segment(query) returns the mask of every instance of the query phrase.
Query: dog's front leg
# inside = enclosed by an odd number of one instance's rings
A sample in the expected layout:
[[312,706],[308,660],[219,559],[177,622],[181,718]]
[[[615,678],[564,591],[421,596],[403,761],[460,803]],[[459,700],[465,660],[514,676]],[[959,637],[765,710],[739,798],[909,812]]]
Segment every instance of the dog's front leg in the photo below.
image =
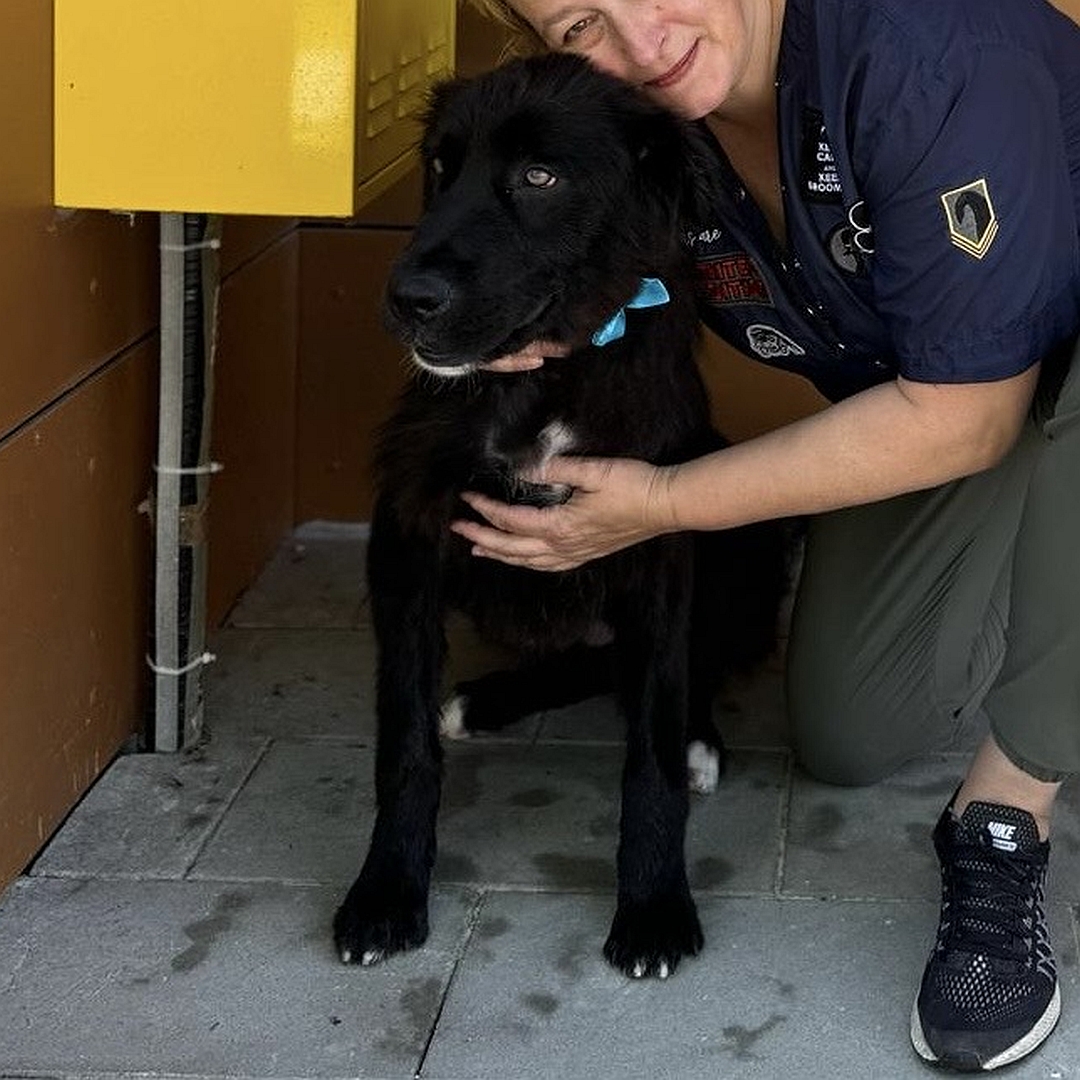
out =
[[440,795],[442,754],[438,736],[438,696],[445,649],[436,550],[406,540],[376,513],[369,556],[369,575],[378,654],[376,783],[377,812],[368,854],[359,875],[337,913],[333,927],[340,958],[347,963],[373,964],[393,953],[422,945],[428,934],[428,894],[436,850],[435,825]]
[[603,953],[612,964],[631,977],[669,976],[684,956],[698,953],[704,940],[686,876],[684,845],[688,809],[686,735],[689,693],[688,684],[689,572],[677,563],[670,575],[658,574],[650,601],[620,613],[616,626],[619,698],[627,723],[627,749],[623,775],[621,827],[617,861],[618,879],[617,911]]

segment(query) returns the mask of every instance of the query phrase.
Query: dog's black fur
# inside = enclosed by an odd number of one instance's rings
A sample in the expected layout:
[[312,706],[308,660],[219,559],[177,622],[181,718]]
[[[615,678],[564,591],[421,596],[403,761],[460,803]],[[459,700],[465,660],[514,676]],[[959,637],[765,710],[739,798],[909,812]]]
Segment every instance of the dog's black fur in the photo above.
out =
[[[485,635],[518,648],[525,660],[521,672],[469,684],[464,728],[495,727],[526,712],[600,691],[612,672],[627,729],[616,912],[604,955],[629,975],[665,975],[703,943],[684,865],[688,735],[719,750],[709,705],[719,674],[769,653],[784,576],[778,532],[767,525],[715,534],[663,536],[564,573],[540,573],[475,558],[447,524],[468,511],[458,494],[470,488],[510,501],[548,503],[567,494],[519,480],[518,473],[570,439],[572,453],[629,456],[660,464],[681,462],[719,446],[693,355],[697,327],[690,265],[683,239],[704,179],[696,132],[625,86],[567,55],[516,62],[476,79],[438,88],[425,128],[426,207],[410,244],[392,272],[387,295],[388,318],[421,367],[383,433],[376,463],[380,492],[373,518],[368,567],[378,649],[377,815],[369,854],[334,923],[341,958],[365,964],[424,942],[440,788],[440,692],[446,609],[465,610]],[[663,279],[672,302],[649,310],[628,311],[626,336],[600,348],[590,336],[632,297],[644,276]],[[574,353],[515,375],[484,372],[477,365],[541,338],[568,342]],[[600,625],[611,629],[609,669],[584,644]]]

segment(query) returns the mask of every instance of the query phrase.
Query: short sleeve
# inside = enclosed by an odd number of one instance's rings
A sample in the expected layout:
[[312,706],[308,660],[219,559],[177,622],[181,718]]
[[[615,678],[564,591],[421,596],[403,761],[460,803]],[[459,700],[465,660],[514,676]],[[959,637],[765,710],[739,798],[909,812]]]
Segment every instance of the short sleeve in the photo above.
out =
[[998,380],[1025,370],[1080,326],[1078,223],[1055,82],[1038,57],[1018,47],[959,40],[930,63],[905,56],[902,45],[877,50],[866,67],[850,121],[851,158],[873,233],[874,252],[870,269],[874,303],[892,338],[901,375],[917,381],[956,382]]

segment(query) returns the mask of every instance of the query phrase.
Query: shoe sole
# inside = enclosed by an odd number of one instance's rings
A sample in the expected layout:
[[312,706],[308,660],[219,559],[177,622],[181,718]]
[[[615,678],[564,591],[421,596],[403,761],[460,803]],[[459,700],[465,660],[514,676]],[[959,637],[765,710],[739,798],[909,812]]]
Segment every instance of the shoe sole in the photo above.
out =
[[[1057,1023],[1060,1013],[1060,985],[1055,983],[1054,993],[1045,1011],[1028,1033],[1010,1047],[980,1065],[981,1071],[990,1071],[1018,1060],[1035,1050],[1049,1035]],[[941,1057],[932,1050],[924,1035],[918,1011],[918,998],[916,997],[911,1016],[910,1039],[915,1050],[924,1061],[935,1064],[940,1063],[949,1064],[948,1059]]]

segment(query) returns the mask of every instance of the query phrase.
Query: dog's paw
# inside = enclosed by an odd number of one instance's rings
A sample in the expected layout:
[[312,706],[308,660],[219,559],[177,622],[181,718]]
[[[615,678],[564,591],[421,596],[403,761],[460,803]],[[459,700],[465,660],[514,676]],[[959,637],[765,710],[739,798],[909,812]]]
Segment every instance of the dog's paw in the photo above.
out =
[[465,725],[465,716],[469,711],[469,699],[461,693],[456,693],[453,698],[448,698],[443,706],[442,711],[438,716],[438,731],[444,739],[469,739],[473,733]]
[[697,954],[705,942],[693,901],[687,890],[674,895],[662,897],[646,903],[621,902],[617,909],[609,936],[603,950],[605,958],[615,967],[631,978],[657,977],[663,979],[673,974],[684,956]]
[[716,790],[721,770],[720,754],[717,749],[700,740],[694,740],[689,744],[687,754],[688,784],[690,792],[698,794],[711,794]]
[[333,927],[335,944],[342,963],[371,966],[396,953],[421,946],[429,936],[426,899],[408,901],[401,899],[398,891],[373,888],[356,882],[336,914]]
[[446,701],[441,710],[439,717],[439,730],[442,737],[449,740],[462,740],[470,737],[471,733],[464,723],[468,705],[468,699],[465,695],[455,694]]

